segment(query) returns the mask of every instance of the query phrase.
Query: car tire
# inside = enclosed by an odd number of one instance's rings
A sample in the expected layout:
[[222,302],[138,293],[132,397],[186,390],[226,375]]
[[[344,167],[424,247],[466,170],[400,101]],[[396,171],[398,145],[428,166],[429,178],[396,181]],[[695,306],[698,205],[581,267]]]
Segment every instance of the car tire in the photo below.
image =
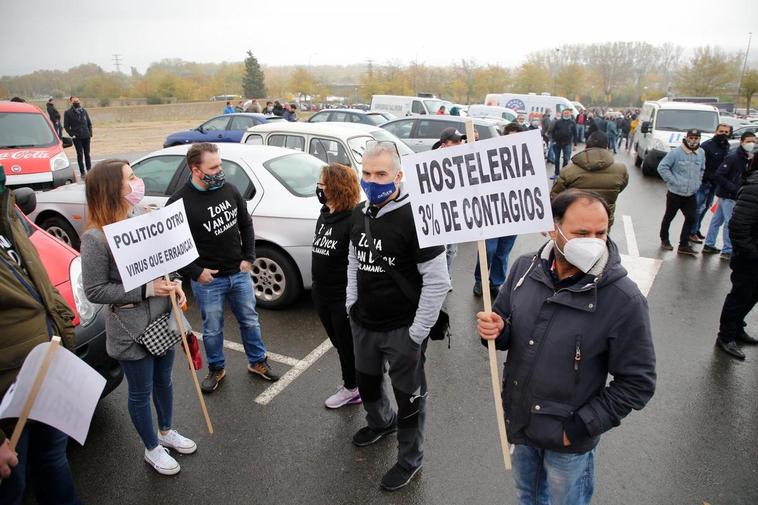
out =
[[299,298],[303,290],[302,282],[297,268],[292,259],[277,248],[269,246],[257,246],[256,251],[256,259],[253,264],[251,275],[253,282],[257,305],[263,308],[276,310],[285,308]]
[[634,161],[635,166],[640,167],[642,166],[643,161],[641,157],[639,155],[639,145],[635,146],[635,153],[636,151],[635,158],[635,163]]
[[60,216],[50,216],[41,221],[38,226],[51,235],[65,243],[79,252],[80,246],[80,238],[74,229],[66,219]]
[[647,160],[643,160],[645,161],[642,161],[641,166],[642,172],[644,176],[652,177],[658,175],[657,168],[658,167],[653,167]]

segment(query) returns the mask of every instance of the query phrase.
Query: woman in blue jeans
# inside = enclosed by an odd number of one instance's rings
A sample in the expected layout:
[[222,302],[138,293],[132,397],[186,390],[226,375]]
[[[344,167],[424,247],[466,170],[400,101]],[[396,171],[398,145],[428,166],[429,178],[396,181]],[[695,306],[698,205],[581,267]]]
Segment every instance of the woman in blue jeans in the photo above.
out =
[[[135,176],[127,161],[119,160],[106,160],[97,164],[86,178],[86,196],[88,208],[88,230],[82,235],[81,252],[84,290],[88,299],[95,303],[108,304],[106,320],[106,347],[109,355],[120,362],[128,383],[128,410],[133,423],[145,447],[143,459],[160,474],[171,475],[180,472],[180,466],[167,450],[171,449],[181,454],[190,454],[196,451],[196,444],[172,429],[172,408],[173,404],[172,373],[175,350],[171,349],[161,356],[154,356],[134,340],[143,333],[150,322],[170,311],[169,296],[175,292],[180,306],[186,301],[180,282],[158,279],[126,292],[102,230],[103,226],[123,220],[143,212],[137,206],[144,195],[144,182]],[[151,396],[158,418],[158,434],[154,428],[150,404]]]

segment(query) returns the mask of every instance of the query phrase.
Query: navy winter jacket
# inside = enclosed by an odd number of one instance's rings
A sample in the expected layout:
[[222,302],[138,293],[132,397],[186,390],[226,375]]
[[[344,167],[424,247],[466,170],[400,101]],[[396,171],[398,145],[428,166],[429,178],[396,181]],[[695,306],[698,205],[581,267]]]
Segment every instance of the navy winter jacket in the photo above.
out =
[[717,183],[716,195],[720,198],[732,199],[736,199],[743,175],[750,161],[747,153],[743,148],[739,147],[736,152],[727,156],[725,160],[716,171],[715,176]]
[[[600,435],[618,425],[631,410],[642,409],[654,393],[656,379],[654,351],[646,299],[621,265],[617,246],[609,238],[607,262],[600,261],[590,272],[572,286],[556,290],[550,271],[550,261],[553,243],[549,242],[537,253],[520,257],[513,266],[506,282],[496,298],[493,310],[506,320],[504,331],[496,341],[497,348],[508,352],[503,374],[503,399],[509,442],[562,452],[581,453],[590,450],[598,443]],[[563,432],[568,433],[572,445],[563,447]],[[614,379],[606,384],[609,373]]]
[[705,155],[705,171],[703,175],[703,182],[708,182],[717,186],[718,182],[716,175],[716,172],[724,161],[729,151],[729,144],[727,141],[720,143],[713,138],[703,142],[700,146],[703,150]]

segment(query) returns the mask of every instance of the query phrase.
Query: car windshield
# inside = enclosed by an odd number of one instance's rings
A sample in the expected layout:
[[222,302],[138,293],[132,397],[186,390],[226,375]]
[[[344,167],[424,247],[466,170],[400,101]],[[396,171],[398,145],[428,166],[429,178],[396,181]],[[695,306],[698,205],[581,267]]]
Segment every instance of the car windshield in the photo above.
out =
[[[424,102],[426,107],[430,114],[435,114],[441,106],[446,104],[443,101],[434,99],[425,99]],[[447,109],[446,112],[450,112]]]
[[686,131],[690,129],[697,129],[703,132],[712,132],[716,129],[718,122],[718,114],[714,111],[680,110],[660,110],[657,115],[655,127],[657,130],[670,131]]
[[263,164],[274,177],[289,191],[294,195],[300,197],[308,197],[315,196],[316,185],[320,177],[321,170],[324,165],[324,162],[310,155],[303,153],[294,153],[269,160]]
[[375,140],[378,141],[389,141],[395,143],[396,146],[401,157],[409,154],[413,154],[413,151],[403,142],[394,135],[384,130],[379,129],[371,132],[372,137],[366,136],[354,137],[348,140],[348,144],[357,162],[362,164],[362,158],[365,151],[367,142]]
[[54,133],[45,119],[41,114],[31,113],[0,113],[0,148],[24,148],[47,147],[54,145],[57,141]]
[[368,124],[372,125],[377,126],[386,122],[387,122],[387,119],[383,116],[382,115],[377,113],[378,114],[366,114],[365,116],[367,120]]

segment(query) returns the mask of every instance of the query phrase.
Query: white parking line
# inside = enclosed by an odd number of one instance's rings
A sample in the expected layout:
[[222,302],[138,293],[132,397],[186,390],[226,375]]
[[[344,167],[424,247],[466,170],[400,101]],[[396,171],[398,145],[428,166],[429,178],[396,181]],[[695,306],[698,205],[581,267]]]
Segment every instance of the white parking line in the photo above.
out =
[[627,244],[627,250],[629,256],[638,257],[640,256],[639,249],[637,243],[633,225],[631,216],[627,215],[623,215],[624,228]]
[[262,405],[267,405],[291,383],[319,359],[324,354],[332,348],[331,342],[327,339],[315,349],[288,371],[276,382],[270,386],[255,399],[255,402]]
[[[294,367],[301,361],[292,357],[271,352],[267,352],[267,358],[272,361]],[[243,345],[232,341],[224,340],[224,347],[233,350],[244,353],[245,351]],[[200,340],[202,340],[202,334],[193,331],[194,335]]]

